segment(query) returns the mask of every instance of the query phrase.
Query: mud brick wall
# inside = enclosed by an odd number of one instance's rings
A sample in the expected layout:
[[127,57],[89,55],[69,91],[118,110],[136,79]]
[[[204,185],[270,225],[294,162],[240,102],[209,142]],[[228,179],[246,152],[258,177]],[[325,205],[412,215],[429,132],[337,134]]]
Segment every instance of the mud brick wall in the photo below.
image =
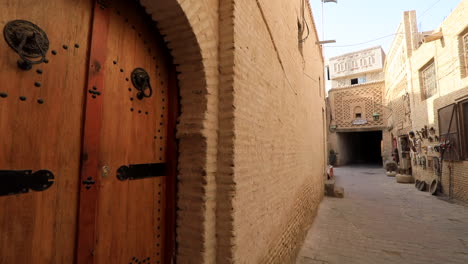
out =
[[177,129],[179,144],[179,163],[177,211],[177,262],[183,263],[287,263],[293,260],[323,195],[323,182],[325,167],[325,112],[323,76],[323,60],[310,8],[307,2],[303,8],[301,1],[231,0],[211,0],[195,1],[173,0],[162,1],[142,0],[142,4],[157,23],[156,27],[163,34],[174,60],[178,72],[181,112]]

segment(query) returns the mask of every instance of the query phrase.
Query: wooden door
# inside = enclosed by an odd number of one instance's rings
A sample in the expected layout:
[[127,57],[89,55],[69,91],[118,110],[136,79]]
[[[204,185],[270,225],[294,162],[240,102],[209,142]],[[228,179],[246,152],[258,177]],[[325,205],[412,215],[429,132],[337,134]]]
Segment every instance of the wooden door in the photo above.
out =
[[[0,11],[0,26],[5,27],[11,20],[26,19],[41,28],[32,34],[27,32],[34,25],[21,21],[26,28],[12,33],[13,44],[0,40],[0,182],[0,263],[168,263],[173,253],[175,162],[174,124],[177,113],[177,100],[175,72],[161,36],[154,29],[154,24],[137,1],[46,0],[3,1]],[[13,50],[43,52],[46,42],[38,37],[45,34],[49,42],[44,62],[30,65]],[[15,192],[3,187],[6,179],[14,188],[19,178],[33,180],[31,187]],[[39,172],[42,179],[53,176],[54,180],[38,181]],[[30,48],[39,42],[40,48]]]
[[[168,249],[165,242],[168,228],[166,224],[167,185],[168,163],[167,153],[168,149],[168,124],[169,94],[175,92],[174,72],[171,67],[170,59],[162,38],[155,32],[153,23],[136,1],[119,0],[95,9],[91,47],[90,63],[83,149],[87,159],[83,162],[82,182],[92,182],[87,186],[82,186],[81,195],[78,258],[78,263],[164,263],[169,256],[164,256]],[[122,179],[122,169],[127,170],[127,176],[136,178],[144,176],[152,176],[139,179]]]
[[[0,1],[0,29],[9,36],[0,38],[0,171],[0,188],[4,191],[0,197],[0,264],[20,263],[74,263],[77,216],[83,101],[86,78],[90,19],[91,21],[91,1],[51,0],[47,1],[25,0],[15,1]],[[48,170],[53,174],[55,183],[41,191],[34,191],[27,187],[22,188],[21,193],[5,195],[11,192],[16,192],[11,185],[12,178],[19,179],[25,175],[9,175],[4,171],[30,170],[34,173],[40,170]],[[46,62],[32,65],[30,70],[19,69],[17,62],[21,58],[13,48],[18,47],[24,38],[24,50],[31,51],[39,41],[45,53]],[[26,20],[38,26],[43,32],[37,31],[29,35],[36,28],[31,24],[24,21],[11,22],[19,19]],[[49,45],[45,45],[42,37],[46,34]],[[7,43],[7,37],[12,47]]]

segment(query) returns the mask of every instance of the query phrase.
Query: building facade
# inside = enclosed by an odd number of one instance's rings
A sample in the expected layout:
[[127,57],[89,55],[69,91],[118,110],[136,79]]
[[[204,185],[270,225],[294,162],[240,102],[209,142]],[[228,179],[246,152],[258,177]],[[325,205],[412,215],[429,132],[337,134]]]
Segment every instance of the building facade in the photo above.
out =
[[[24,35],[14,34],[14,27],[8,28],[11,43],[1,42],[1,80],[14,84],[0,88],[0,129],[9,136],[0,137],[0,170],[50,169],[55,172],[61,170],[51,188],[21,194],[0,196],[1,209],[9,214],[0,214],[0,233],[9,235],[0,237],[0,263],[74,263],[135,263],[140,260],[187,263],[292,263],[322,198],[326,160],[325,95],[323,82],[323,59],[311,10],[307,1],[190,0],[92,1],[49,0],[32,2],[2,3],[0,27],[4,28],[10,20],[24,19],[30,21],[17,24],[37,32]],[[142,163],[166,163],[169,174],[159,171],[161,177],[135,180],[124,175],[131,166],[118,170],[117,161],[109,165],[105,159],[119,156],[120,165]],[[41,53],[42,59],[31,64],[18,60],[22,55],[20,36],[30,45],[43,44],[42,48],[32,49]],[[140,70],[147,68],[149,76],[129,75],[134,68]],[[50,5],[62,10],[55,16],[50,17]],[[47,34],[49,41],[36,39]],[[41,119],[46,126],[34,125]],[[49,141],[61,135],[62,141]],[[43,100],[38,95],[50,96]]]
[[[412,83],[410,71],[409,60],[414,49],[420,45],[420,35],[418,32],[416,21],[416,13],[413,11],[404,13],[403,20],[397,29],[395,36],[388,53],[385,65],[385,87],[383,95],[388,115],[385,125],[388,129],[383,132],[383,158],[384,162],[393,160],[398,162],[401,160],[409,158],[409,148],[408,134],[412,129],[410,98],[409,88]],[[407,36],[415,36],[408,39]]]
[[405,12],[387,56],[387,62],[385,68],[385,104],[391,111],[386,125],[390,128],[384,137],[384,155],[386,159],[409,160],[412,173],[415,178],[430,183],[434,180],[440,182],[441,191],[449,197],[468,202],[468,167],[467,134],[468,80],[467,76],[468,24],[467,10],[468,6],[468,1],[463,0],[457,7],[442,23],[439,27],[429,32],[418,32],[415,11]]
[[328,151],[336,154],[336,165],[344,165],[354,163],[381,163],[381,149],[382,131],[384,127],[385,111],[382,95],[384,80],[383,68],[385,57],[383,50],[379,47],[375,47],[331,58],[328,63],[328,70],[332,86],[328,94],[328,138]]

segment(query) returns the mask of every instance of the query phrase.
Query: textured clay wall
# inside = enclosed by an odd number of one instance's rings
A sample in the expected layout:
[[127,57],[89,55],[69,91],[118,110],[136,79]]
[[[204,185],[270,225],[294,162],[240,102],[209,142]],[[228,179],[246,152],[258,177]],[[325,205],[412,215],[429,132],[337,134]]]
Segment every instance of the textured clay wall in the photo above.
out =
[[385,66],[385,86],[383,94],[387,114],[386,122],[387,132],[383,138],[383,160],[392,160],[393,145],[392,142],[393,138],[406,134],[412,130],[412,121],[411,119],[412,103],[411,99],[413,95],[411,88],[411,69],[409,59],[416,45],[415,39],[419,39],[416,22],[416,15],[415,11],[407,11],[403,13],[403,18],[395,33],[395,37],[387,54]]
[[393,161],[392,150],[393,147],[392,142],[392,133],[386,129],[382,131],[382,146],[381,153],[382,159],[384,166],[387,161]]
[[465,162],[444,162],[442,170],[443,171],[442,178],[442,186],[444,193],[448,195],[453,198],[466,202],[468,202],[468,190],[467,192],[468,184],[468,162],[464,161]]
[[[314,25],[310,10],[306,4],[304,12],[310,35],[300,45],[298,39],[298,22],[302,23],[301,1],[236,0],[233,6],[234,46],[224,55],[232,58],[232,78],[226,77],[223,83],[223,89],[232,89],[232,96],[225,98],[226,102],[232,102],[232,116],[226,115],[220,124],[228,129],[231,125],[234,129],[231,139],[225,138],[221,139],[232,152],[231,156],[226,154],[222,170],[233,175],[232,182],[222,183],[224,187],[232,192],[232,229],[225,232],[233,234],[230,241],[220,241],[219,263],[233,262],[238,263],[286,263],[293,262],[299,245],[312,221],[323,195],[323,178],[325,167],[325,141],[323,116],[325,107],[323,83],[323,61],[319,47],[314,43],[317,39]],[[306,29],[301,39],[308,35]]]
[[354,154],[352,150],[352,149],[349,148],[349,141],[348,143],[349,137],[347,140],[346,135],[348,133],[346,133],[333,132],[328,135],[327,141],[328,139],[328,150],[334,150],[336,154],[336,166],[342,166],[350,163],[353,158]]
[[177,129],[179,144],[176,242],[178,263],[288,263],[293,261],[323,195],[323,182],[325,167],[325,148],[323,62],[320,46],[315,44],[317,39],[314,22],[307,1],[220,0],[187,1],[181,0],[142,0],[142,4],[157,23],[157,28],[165,38],[178,72],[181,112]]

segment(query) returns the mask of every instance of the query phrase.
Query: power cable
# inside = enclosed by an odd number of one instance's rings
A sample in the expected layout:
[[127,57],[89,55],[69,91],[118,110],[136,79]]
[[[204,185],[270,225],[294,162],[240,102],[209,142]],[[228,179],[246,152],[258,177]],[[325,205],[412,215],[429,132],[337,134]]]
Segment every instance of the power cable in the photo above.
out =
[[304,20],[307,30],[307,36],[306,34],[305,38],[301,39],[300,42],[301,43],[305,42],[307,38],[308,38],[310,33],[309,28],[307,21]]
[[441,76],[436,76],[438,77],[437,80],[437,81],[441,81],[439,80],[443,79],[457,71],[461,69],[457,67],[454,68],[450,71]]
[[[391,34],[380,37],[363,42],[359,43],[356,43],[344,45],[332,45],[330,46],[328,45],[324,47],[328,47],[332,48],[356,46],[365,44],[389,37],[397,35],[403,34],[405,33],[395,33]],[[448,34],[444,34],[445,37],[451,36],[455,36],[454,35]],[[419,32],[415,32],[411,34],[422,34]]]
[[[392,34],[386,35],[384,36],[369,40],[364,42],[351,44],[343,45],[338,45],[324,46],[326,47],[335,48],[346,47],[357,46],[365,44],[372,42],[389,37],[399,34],[404,34],[402,33],[394,33]],[[440,0],[438,0],[435,2],[420,15],[419,15],[417,19],[419,20],[421,18],[429,11],[440,2],[442,1]]]
[[301,28],[302,28],[300,33],[302,38],[302,34],[304,31],[304,24],[306,27],[307,31],[307,35],[298,42],[302,43],[306,41],[306,40],[309,36],[310,32],[308,24],[305,18],[305,0],[302,0],[301,10],[302,14],[302,23]]
[[417,17],[417,19],[420,19],[422,17],[430,10],[442,0],[438,0],[432,4],[429,8],[424,11],[423,12],[422,14]]
[[400,34],[404,34],[402,33],[394,33],[387,35],[373,39],[363,42],[351,44],[343,45],[324,46],[327,47],[336,48],[340,47],[344,47],[357,46],[369,43],[378,40],[386,38]]

